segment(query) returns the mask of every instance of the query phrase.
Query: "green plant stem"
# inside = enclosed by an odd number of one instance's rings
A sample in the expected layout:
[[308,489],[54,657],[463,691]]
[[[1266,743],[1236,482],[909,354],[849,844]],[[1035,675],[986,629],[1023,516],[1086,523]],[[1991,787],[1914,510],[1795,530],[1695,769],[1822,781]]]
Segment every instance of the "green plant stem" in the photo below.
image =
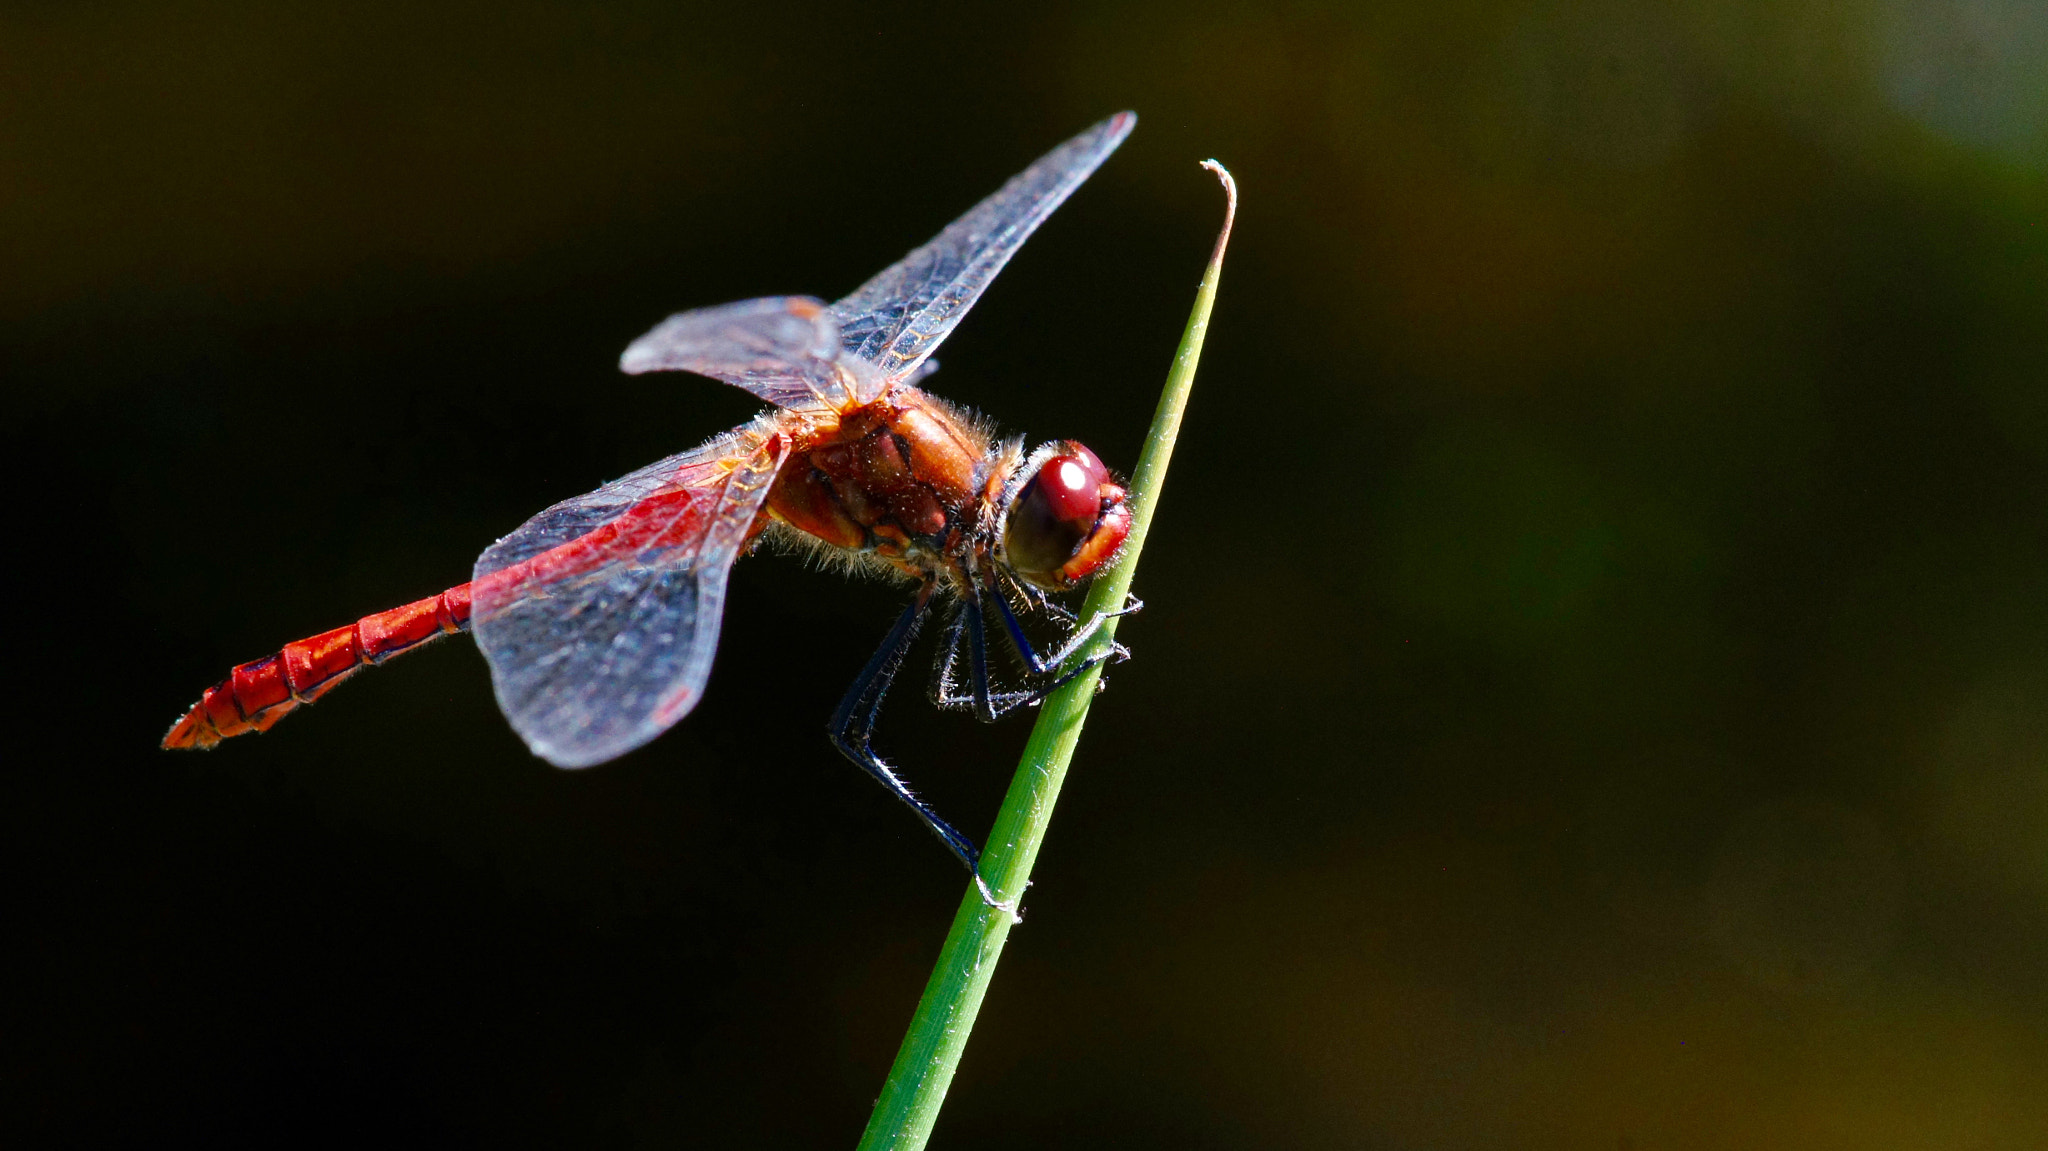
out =
[[[859,1146],[862,1151],[919,1151],[929,1138],[1008,934],[1018,916],[985,902],[977,888],[970,884]],[[1015,908],[1023,895],[1099,679],[1099,668],[1092,668],[1046,698],[981,860],[981,874],[1003,904]],[[1124,603],[1152,518],[1200,356],[1236,208],[1236,188],[1228,172],[1213,160],[1204,163],[1223,183],[1229,200],[1226,214],[1131,482],[1132,527],[1116,563],[1093,583],[1080,618],[1118,609]],[[1117,620],[1112,616],[1096,638],[1073,658],[1078,661],[1110,649]]]

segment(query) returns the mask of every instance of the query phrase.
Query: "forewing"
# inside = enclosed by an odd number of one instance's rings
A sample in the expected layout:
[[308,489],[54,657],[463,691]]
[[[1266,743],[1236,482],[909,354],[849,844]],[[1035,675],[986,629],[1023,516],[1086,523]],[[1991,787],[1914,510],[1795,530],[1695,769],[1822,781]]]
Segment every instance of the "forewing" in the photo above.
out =
[[487,660],[501,710],[535,754],[562,768],[584,767],[610,760],[651,740],[690,711],[700,697],[715,651],[728,575],[780,466],[785,443],[772,414],[694,450],[661,461],[596,490],[545,510],[481,554],[474,569],[472,631]]
[[871,364],[843,353],[837,323],[820,301],[806,297],[770,297],[674,314],[628,346],[620,360],[621,371],[631,374],[662,370],[681,370],[708,376],[744,389],[782,408],[843,411],[879,395],[879,375]]
[[1136,124],[1136,115],[1127,111],[1104,121],[1048,153],[927,243],[831,306],[846,350],[878,366],[886,380],[899,379],[914,369],[938,347],[1026,239],[1116,149]]

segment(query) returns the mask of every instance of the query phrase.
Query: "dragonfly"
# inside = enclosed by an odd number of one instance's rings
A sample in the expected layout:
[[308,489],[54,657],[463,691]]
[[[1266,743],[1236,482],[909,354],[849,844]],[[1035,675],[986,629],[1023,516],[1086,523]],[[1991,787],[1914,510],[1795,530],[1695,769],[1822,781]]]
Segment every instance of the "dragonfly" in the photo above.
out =
[[[697,705],[713,665],[731,566],[765,540],[826,558],[853,572],[910,583],[911,599],[834,711],[827,729],[836,748],[903,802],[974,875],[985,899],[995,900],[978,872],[979,848],[928,805],[871,743],[881,704],[928,619],[947,613],[930,695],[935,704],[992,722],[1104,661],[1129,657],[1122,645],[1073,661],[1109,618],[1139,609],[1136,599],[1083,620],[1054,601],[1112,562],[1132,526],[1127,491],[1092,451],[1069,439],[1030,448],[917,386],[937,365],[930,357],[1026,240],[1130,134],[1137,117],[1124,111],[1055,148],[917,249],[834,304],[801,295],[751,300],[674,314],[624,349],[622,372],[691,372],[741,388],[774,406],[746,424],[539,513],[479,555],[468,583],[300,641],[234,669],[181,717],[162,741],[166,749],[201,749],[272,726],[358,672],[447,635],[471,633],[487,661],[498,706],[534,755],[565,769],[610,761],[655,739]],[[999,691],[990,670],[990,617],[1022,666],[1023,684]],[[1048,621],[1062,638],[1039,651],[1019,616]]]

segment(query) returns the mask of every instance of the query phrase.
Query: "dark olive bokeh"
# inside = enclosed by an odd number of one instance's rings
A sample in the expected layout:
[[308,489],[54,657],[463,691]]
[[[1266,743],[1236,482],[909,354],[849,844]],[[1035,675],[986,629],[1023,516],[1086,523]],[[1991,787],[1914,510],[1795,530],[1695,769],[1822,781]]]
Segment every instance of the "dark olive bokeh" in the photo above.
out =
[[[659,3],[275,6],[12,4],[0,12],[0,359],[14,536],[8,769],[4,1128],[15,1145],[851,1146],[964,885],[941,849],[825,744],[823,718],[894,612],[898,594],[758,557],[739,567],[708,699],[677,731],[613,766],[565,774],[529,758],[498,716],[475,648],[455,640],[371,674],[273,732],[199,757],[154,750],[175,714],[236,661],[465,579],[474,553],[534,511],[745,419],[748,397],[690,377],[618,377],[617,350],[668,311],[767,293],[843,294],[1064,137],[1124,106],[1142,114],[1133,139],[1033,241],[944,350],[934,389],[1038,437],[1075,436],[1129,468],[1220,212],[1202,157],[1231,163],[1246,198],[1202,374],[1124,635],[1139,653],[1097,705],[1031,895],[940,1125],[939,1147],[2012,1148],[2048,1142],[2048,150],[2048,17],[2027,0],[1035,6],[1029,18],[951,5],[773,10]],[[906,687],[880,741],[963,827],[986,828],[1026,729],[937,715]]]

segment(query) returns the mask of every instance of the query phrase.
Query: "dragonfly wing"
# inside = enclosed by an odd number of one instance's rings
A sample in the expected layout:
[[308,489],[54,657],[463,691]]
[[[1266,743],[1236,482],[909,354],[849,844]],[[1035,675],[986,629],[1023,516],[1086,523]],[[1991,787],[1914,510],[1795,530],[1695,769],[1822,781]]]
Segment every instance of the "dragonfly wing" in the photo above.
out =
[[895,381],[913,370],[938,347],[1027,238],[1118,147],[1135,125],[1136,115],[1127,111],[1105,120],[1048,153],[927,243],[832,306],[846,350],[879,366],[885,378]]
[[584,767],[610,760],[651,740],[688,713],[699,699],[714,656],[728,576],[785,455],[786,440],[775,417],[769,414],[695,450],[660,461],[581,497],[552,506],[485,551],[474,566],[472,630],[489,666],[500,708],[534,753],[560,767]]
[[836,321],[820,301],[806,297],[769,297],[675,314],[633,342],[621,356],[620,369],[629,374],[678,369],[704,375],[739,387],[783,408],[844,411],[880,394],[880,377],[872,364],[844,354]]

